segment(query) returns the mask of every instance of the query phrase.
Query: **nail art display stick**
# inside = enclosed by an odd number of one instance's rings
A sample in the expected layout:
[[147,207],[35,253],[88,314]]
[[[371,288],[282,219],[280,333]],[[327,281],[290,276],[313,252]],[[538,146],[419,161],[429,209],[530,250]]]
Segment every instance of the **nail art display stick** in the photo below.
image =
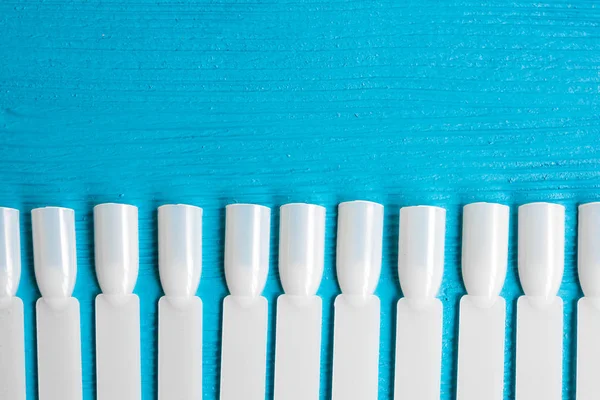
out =
[[200,282],[202,266],[202,209],[196,206],[177,204],[158,207],[158,250],[160,279],[165,295],[159,299],[158,368],[158,400],[185,399],[202,399],[202,333],[203,303],[196,293]]
[[274,393],[275,400],[317,400],[319,396],[322,308],[321,298],[316,295],[323,273],[324,255],[325,207],[308,204],[288,204],[280,207],[279,273],[285,294],[278,297],[277,305],[275,370]]
[[516,378],[516,400],[562,400],[563,300],[557,296],[564,270],[564,261],[565,211],[562,205],[547,203],[531,203],[519,207],[518,236],[518,268],[519,276],[525,295],[518,298],[517,309]]
[[599,389],[598,380],[600,376],[600,203],[587,203],[579,206],[578,229],[578,269],[579,279],[584,295],[578,302],[577,339],[577,363],[576,396],[577,400],[592,400],[598,398]]
[[380,204],[364,201],[353,201],[340,204],[338,208],[338,226],[336,271],[342,294],[338,295],[335,300],[332,396],[333,400],[359,399],[364,400],[377,400],[378,392],[379,341],[380,335],[380,300],[374,294],[381,271],[383,225],[384,207]]
[[460,304],[457,391],[457,400],[503,400],[504,354],[506,307],[505,299],[499,296],[505,279],[507,270],[509,222],[509,207],[500,204],[484,203],[474,203],[464,206],[463,211],[462,265],[463,278],[468,294],[462,297]]
[[35,277],[42,296],[36,303],[37,331],[37,367],[39,400],[82,400],[82,391],[80,323],[79,302],[72,295],[76,280],[77,269],[76,256],[74,212],[71,208],[47,207],[32,210],[32,224]]
[[132,293],[136,283],[139,269],[138,220],[138,208],[131,205],[110,203],[94,206],[95,269],[102,293],[96,297],[95,306],[97,400],[141,400],[140,334],[140,309],[138,296]]
[[20,242],[19,211],[15,209],[0,207],[0,399],[25,400],[26,395],[24,351],[24,329],[23,302],[16,295],[21,273]]
[[394,400],[436,400],[440,398],[442,327],[442,303],[436,296],[442,280],[444,264],[445,222],[446,211],[442,208],[428,206],[402,207],[400,213],[400,224],[398,270],[400,283],[405,298],[398,300],[397,311],[395,389]]
[[267,317],[268,313],[266,298],[261,296],[267,279],[269,264],[270,209],[263,206],[248,204],[235,204],[226,206],[225,259],[225,276],[230,295],[224,299],[223,309],[222,351],[221,355],[220,400],[265,400],[266,368]]

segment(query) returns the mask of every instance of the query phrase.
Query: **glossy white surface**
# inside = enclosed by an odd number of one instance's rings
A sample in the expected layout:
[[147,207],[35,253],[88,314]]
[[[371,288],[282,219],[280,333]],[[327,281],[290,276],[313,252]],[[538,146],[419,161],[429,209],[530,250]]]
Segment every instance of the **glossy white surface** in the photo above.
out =
[[0,399],[22,400],[26,400],[25,359],[25,351],[24,340],[25,336],[24,327],[23,303],[21,299],[17,297],[8,297],[4,299],[0,305]]
[[396,343],[395,372],[394,400],[403,400],[414,399],[423,400],[440,400],[442,337],[442,328],[443,310],[441,301],[435,297],[417,309],[414,305],[414,301],[404,298],[397,302]]
[[178,304],[174,305],[171,301],[169,296],[163,296],[159,301],[158,352],[158,400],[187,399],[202,399],[202,345],[203,305],[201,299],[195,296],[188,298],[183,308]]
[[37,361],[38,395],[39,400],[82,400],[81,343],[80,336],[80,312],[79,303],[75,297],[62,298],[60,310],[56,308],[44,298],[37,299],[36,308],[37,342]]
[[137,280],[139,265],[138,222],[138,211],[137,207],[125,204],[106,203],[94,206],[94,237],[96,273],[102,292],[107,295],[126,295],[132,293]]
[[276,340],[274,378],[274,400],[318,400],[320,391],[320,366],[321,344],[322,310],[322,302],[319,296],[294,296],[285,294],[279,297],[277,303]]
[[274,395],[274,400],[315,400],[319,399],[322,310],[321,298],[315,295],[322,280],[324,257],[325,223],[325,208],[317,205],[297,203],[282,205],[280,212],[279,273],[285,294],[278,298],[277,305]]
[[516,400],[562,400],[563,335],[563,303],[561,298],[553,297],[542,307],[533,299],[527,296],[522,296],[518,299],[517,306],[516,366],[516,375],[515,396]]
[[490,300],[494,299],[499,295],[504,283],[507,270],[509,227],[509,207],[504,205],[491,203],[475,203],[464,206],[463,211],[462,262],[462,273],[467,293],[472,296],[482,297]]
[[577,322],[577,364],[576,395],[577,400],[591,400],[598,397],[598,376],[600,376],[600,247],[600,203],[580,204],[578,218],[578,269],[579,281],[585,296],[578,301]]
[[359,306],[354,302],[351,295],[342,294],[336,297],[334,305],[334,331],[332,385],[332,400],[360,399],[365,400],[374,400],[378,399],[380,323],[380,303],[379,298],[373,295],[362,297]]
[[540,301],[551,301],[557,295],[562,279],[564,268],[565,210],[562,205],[547,203],[530,203],[519,207],[518,216],[518,269],[520,281],[526,296],[537,297]]
[[195,295],[200,281],[202,266],[202,222],[203,210],[195,206],[180,204],[162,206],[158,208],[159,273],[161,282],[165,295],[159,301],[158,372],[158,400],[185,399],[200,399],[202,395],[202,333],[203,305],[201,299]]
[[506,303],[503,297],[496,296],[495,301],[482,307],[479,297],[468,295],[462,297],[460,305],[457,387],[457,400],[502,400],[504,388],[504,368],[505,354],[504,349],[506,322]]
[[259,296],[253,299],[252,302],[240,301],[233,294],[225,298],[223,304],[223,319],[221,365],[220,386],[220,400],[264,400],[266,389],[266,369],[267,321],[268,311],[266,298]]
[[416,300],[426,300],[434,298],[437,294],[441,283],[444,269],[444,257],[446,210],[440,207],[426,206],[415,206],[400,208],[400,223],[398,265],[399,278],[404,297]]
[[462,297],[460,307],[457,388],[457,400],[502,400],[504,385],[504,354],[506,303],[499,295],[505,280],[507,268],[509,228],[509,207],[492,203],[473,203],[463,207],[462,268],[463,278],[468,294]]
[[23,303],[19,298],[14,297],[18,288],[21,272],[19,211],[15,209],[0,207],[0,398],[4,399],[25,400],[26,396],[25,369],[24,326]]
[[95,309],[96,329],[96,372],[97,400],[141,400],[141,369],[140,336],[140,309],[139,298],[135,295],[119,295],[120,301],[116,304],[108,295],[102,294],[96,297]]
[[189,205],[177,204],[175,205],[164,205],[158,208],[158,250],[160,279],[165,295],[172,297],[188,298],[195,295],[200,282],[202,267],[202,220],[203,212],[201,208]]
[[296,203],[283,205],[280,209],[279,273],[284,292],[289,295],[306,296],[315,295],[320,285],[323,273],[325,228],[325,208],[317,205]]
[[20,243],[19,211],[15,209],[0,207],[0,299],[15,296],[19,285],[21,270]]
[[225,276],[228,288],[232,295],[244,297],[259,297],[265,287],[269,266],[270,216],[270,209],[264,206],[249,204],[231,204],[226,207],[225,252],[224,260],[225,268]]
[[338,214],[336,266],[337,277],[343,294],[348,295],[368,296],[373,294],[377,286],[381,270],[384,207],[380,204],[366,201],[352,201],[339,204]]
[[579,281],[585,296],[594,297],[600,297],[600,203],[587,203],[579,206],[578,223],[578,269]]
[[35,275],[38,286],[43,297],[47,299],[63,299],[71,296],[75,285],[77,270],[75,232],[74,213],[72,209],[57,207],[45,207],[32,210],[32,227]]
[[598,396],[598,378],[600,374],[600,299],[586,296],[582,298],[578,301],[577,315],[577,330],[576,395],[577,400],[595,400]]

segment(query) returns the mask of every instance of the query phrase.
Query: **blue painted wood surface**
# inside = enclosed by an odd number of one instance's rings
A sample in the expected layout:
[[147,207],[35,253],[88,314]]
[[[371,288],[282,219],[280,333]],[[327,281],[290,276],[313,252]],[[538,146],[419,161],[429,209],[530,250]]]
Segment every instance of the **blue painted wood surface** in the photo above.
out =
[[[391,399],[393,386],[395,303],[401,295],[396,272],[399,206],[421,204],[439,205],[448,208],[446,270],[440,294],[445,310],[441,399],[454,399],[455,390],[458,300],[465,293],[460,274],[460,225],[462,204],[483,200],[512,205],[512,228],[515,232],[516,206],[529,201],[555,201],[567,206],[566,267],[560,294],[565,300],[564,398],[574,398],[574,303],[581,294],[577,280],[575,257],[576,204],[600,199],[600,74],[600,8],[595,1],[454,0],[364,1],[313,0],[283,1],[125,1],[5,0],[0,5],[0,204],[22,210],[24,272],[18,293],[25,302],[28,399],[37,399],[34,302],[39,295],[33,273],[29,211],[35,206],[60,205],[76,209],[79,273],[74,295],[81,301],[84,399],[95,399],[93,300],[99,290],[93,267],[91,208],[102,201],[126,202],[140,206],[140,272],[136,292],[141,298],[143,399],[156,398],[156,304],[161,293],[156,262],[156,206],[170,202],[192,203],[204,207],[204,269],[199,293],[205,303],[204,383],[206,400],[218,398],[220,304],[227,291],[223,274],[224,205],[233,202],[254,202],[274,207],[271,271],[265,293],[271,305],[267,396],[272,397],[274,300],[282,291],[277,272],[277,206],[292,201],[314,202],[328,207],[326,269],[320,292],[324,302],[322,399],[330,398],[332,303],[339,291],[334,270],[336,204],[343,200],[370,199],[386,205],[383,271],[378,291],[382,306],[380,399]],[[505,399],[514,396],[514,307],[521,292],[516,271],[516,240],[512,233],[509,271],[504,291],[508,306]]]

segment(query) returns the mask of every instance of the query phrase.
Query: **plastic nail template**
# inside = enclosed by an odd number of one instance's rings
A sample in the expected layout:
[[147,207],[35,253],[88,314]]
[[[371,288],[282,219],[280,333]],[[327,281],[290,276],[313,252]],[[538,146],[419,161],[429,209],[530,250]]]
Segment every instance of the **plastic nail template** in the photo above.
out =
[[316,294],[323,276],[324,260],[325,207],[308,204],[287,204],[280,208],[279,270],[282,284],[285,293],[278,298],[277,305],[274,400],[315,400],[319,398],[322,311],[322,300]]
[[202,209],[194,206],[177,204],[160,206],[158,210],[158,221],[159,269],[160,279],[165,295],[159,299],[158,368],[158,400],[183,399],[202,399],[202,333],[203,303],[196,293],[200,282],[202,266]]
[[398,301],[397,310],[395,384],[394,399],[399,400],[419,399],[424,400],[435,400],[440,398],[442,322],[442,303],[436,296],[442,280],[444,263],[445,223],[446,210],[442,208],[427,206],[416,206],[400,208],[400,225],[398,267],[399,278],[404,297]]
[[600,245],[600,203],[590,203],[579,206],[578,227],[578,268],[579,280],[585,296],[578,301],[577,340],[577,365],[576,396],[577,400],[590,400],[598,398],[598,377],[600,377]]
[[518,216],[518,273],[525,295],[518,298],[517,309],[516,378],[516,400],[562,400],[562,361],[563,339],[563,303],[561,298],[557,296],[564,270],[564,259],[565,211],[562,205],[548,203],[531,203],[519,207]]
[[504,354],[506,307],[505,299],[499,296],[505,280],[507,270],[509,227],[509,207],[500,204],[484,203],[475,203],[464,206],[463,211],[462,265],[463,280],[468,294],[462,297],[460,304],[457,392],[457,400],[503,400]]
[[336,266],[337,276],[342,294],[337,296],[335,300],[332,396],[333,400],[358,399],[369,400],[378,398],[378,376],[380,325],[380,300],[374,294],[378,283],[381,270],[383,223],[384,208],[381,204],[364,201],[353,201],[340,204],[338,208],[338,228]]
[[24,335],[23,302],[16,295],[20,279],[21,272],[19,210],[0,207],[0,399],[25,400],[26,396],[24,349]]
[[265,396],[266,374],[267,308],[267,299],[261,295],[266,283],[269,265],[270,209],[263,206],[248,204],[235,204],[226,206],[225,253],[225,276],[230,295],[225,298],[223,304],[223,319],[220,388],[220,400],[263,400]]
[[79,302],[72,295],[76,280],[77,271],[75,237],[74,213],[72,209],[56,207],[46,207],[32,210],[32,224],[35,277],[42,296],[36,303],[37,333],[38,387],[40,400],[80,400],[82,396],[80,321]]
[[96,360],[97,396],[98,400],[141,400],[140,337],[140,309],[138,296],[132,293],[136,283],[139,269],[138,228],[138,208],[131,205],[110,203],[94,206],[94,232],[96,273],[102,293],[96,297],[95,305],[96,331]]

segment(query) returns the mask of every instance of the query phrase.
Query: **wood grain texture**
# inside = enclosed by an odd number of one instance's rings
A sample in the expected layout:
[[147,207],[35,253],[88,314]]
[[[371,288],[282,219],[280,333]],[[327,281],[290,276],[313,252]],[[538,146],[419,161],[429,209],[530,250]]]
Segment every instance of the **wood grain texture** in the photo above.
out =
[[[156,261],[156,206],[170,202],[191,203],[204,207],[204,269],[199,291],[204,303],[204,399],[218,399],[221,302],[227,292],[223,275],[224,206],[231,202],[255,202],[274,207],[271,273],[264,293],[269,300],[270,324],[267,397],[272,397],[275,297],[282,292],[277,273],[277,206],[290,201],[313,202],[327,206],[326,270],[320,290],[324,306],[322,399],[330,398],[332,301],[338,290],[334,268],[336,203],[357,198],[379,201],[386,205],[383,271],[378,289],[382,310],[380,372],[380,399],[392,398],[395,304],[401,295],[396,272],[399,206],[419,204],[439,205],[448,208],[446,269],[440,295],[444,305],[442,400],[454,399],[455,390],[458,300],[465,292],[460,275],[460,234],[461,206],[474,200],[498,201],[512,206],[512,229],[515,233],[516,206],[529,201],[557,201],[567,206],[566,269],[560,293],[565,302],[564,398],[574,398],[574,302],[580,295],[575,266],[576,204],[600,199],[600,8],[595,1],[453,0],[364,1],[282,0],[126,1],[4,0],[0,8],[0,204],[19,208],[22,212],[24,270],[19,292],[25,303],[28,399],[37,399],[34,301],[39,295],[33,275],[29,210],[40,205],[62,205],[76,209],[79,271],[75,294],[81,302],[84,399],[95,399],[93,303],[99,289],[93,267],[91,206],[107,200],[139,205],[141,273],[135,290],[141,301],[143,399],[156,398],[156,311],[160,290]],[[520,290],[516,270],[516,235],[511,236],[510,268],[503,292],[508,304],[505,399],[514,396],[514,309]]]

